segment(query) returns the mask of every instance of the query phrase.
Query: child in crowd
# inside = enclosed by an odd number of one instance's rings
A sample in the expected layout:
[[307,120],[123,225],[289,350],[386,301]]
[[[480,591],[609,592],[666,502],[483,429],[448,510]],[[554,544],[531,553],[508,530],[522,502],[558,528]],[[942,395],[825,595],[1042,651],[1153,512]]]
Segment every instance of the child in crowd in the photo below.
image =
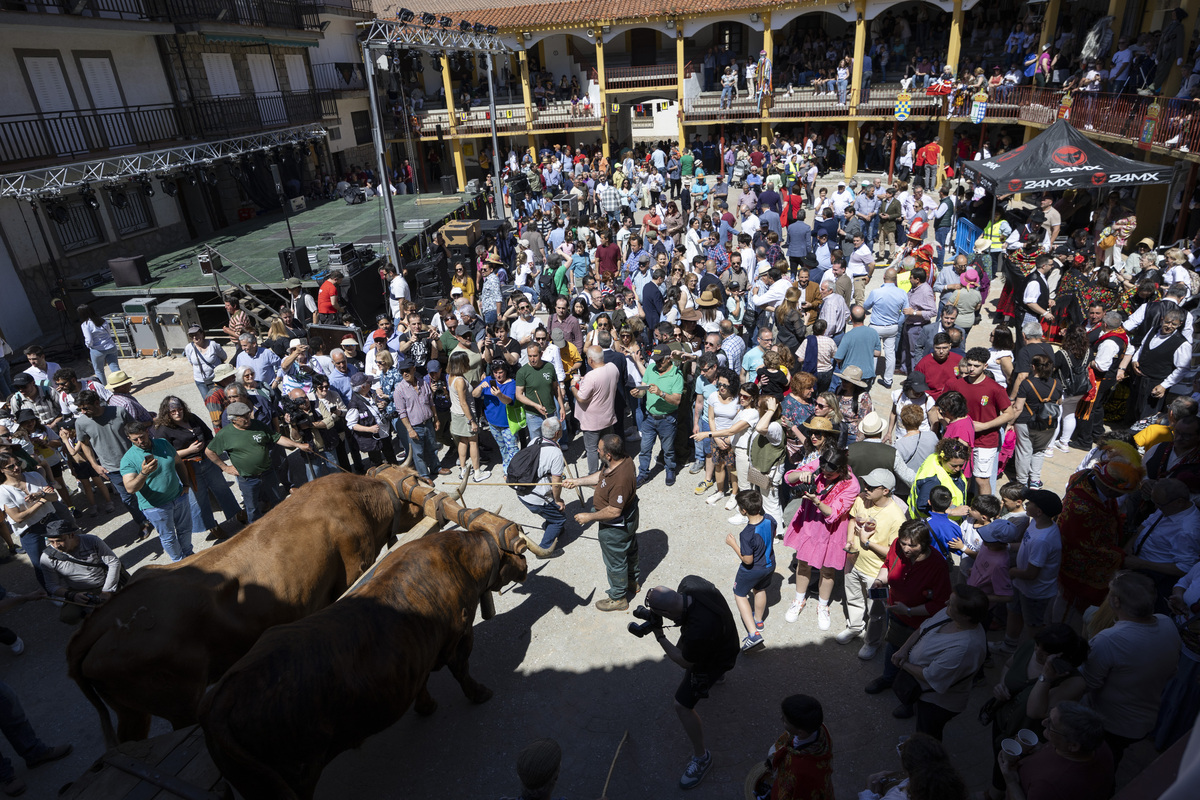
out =
[[781,704],[785,731],[769,750],[766,762],[767,771],[757,782],[754,788],[754,797],[758,800],[815,800],[834,797],[832,778],[832,744],[828,730],[823,724],[823,710],[819,702],[811,696],[797,694],[785,698]]
[[761,634],[767,598],[766,591],[774,575],[775,567],[773,544],[777,527],[776,520],[763,514],[762,497],[757,489],[745,489],[738,492],[735,497],[739,513],[749,521],[738,536],[731,532],[725,541],[737,554],[740,560],[733,590],[736,603],[747,632],[741,649],[746,652],[762,645],[764,641]]
[[952,495],[949,489],[944,486],[937,486],[931,490],[929,497],[930,516],[927,521],[931,532],[931,542],[946,560],[950,561],[950,542],[961,538],[961,530],[958,523],[951,519],[946,512],[952,505]]
[[1019,537],[1011,534],[1013,526],[1008,520],[999,519],[1001,510],[1001,500],[993,495],[980,495],[972,500],[969,513],[960,525],[960,537],[948,543],[949,548],[960,555],[959,574],[964,578],[970,574],[974,561],[982,547],[983,541],[981,534],[982,529],[994,526],[1010,541],[1017,541]]
[[1057,577],[1061,563],[1061,537],[1056,520],[1062,509],[1061,499],[1053,492],[1046,490],[1027,490],[1025,494],[1025,507],[1029,522],[1017,551],[1016,564],[1008,570],[1013,586],[1013,599],[1008,605],[1009,613],[1006,634],[1003,642],[995,648],[997,652],[1012,653],[1020,643],[1024,627],[1035,634],[1047,624],[1050,605],[1058,593]]
[[[976,532],[981,542],[974,557],[967,580],[967,584],[979,588],[988,595],[990,605],[993,610],[1000,604],[1006,603],[1012,599],[1012,588],[1009,573],[1009,544],[1017,540],[1015,529],[1011,521],[1001,518],[977,528]],[[993,496],[982,496],[978,499],[988,498],[993,500],[997,509],[1000,504]]]
[[[1026,487],[1016,482],[1011,482],[1002,486],[999,491],[1003,515],[999,518],[1009,521],[1014,527],[1015,542],[1024,535],[1029,520],[1024,510],[1024,503]],[[1010,566],[1015,565],[1015,552],[1010,560]]]

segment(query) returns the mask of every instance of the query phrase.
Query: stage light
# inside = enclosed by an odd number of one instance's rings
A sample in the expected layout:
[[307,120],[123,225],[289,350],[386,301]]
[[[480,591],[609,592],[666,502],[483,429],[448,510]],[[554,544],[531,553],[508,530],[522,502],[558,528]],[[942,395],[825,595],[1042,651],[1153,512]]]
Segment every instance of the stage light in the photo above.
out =
[[494,35],[498,33],[498,27],[494,25],[488,25],[485,29],[487,34]]
[[474,34],[480,34],[484,33],[485,27],[482,23],[475,22],[472,27]]
[[94,193],[86,181],[80,185],[80,192],[81,198],[88,206],[94,210],[99,209],[99,202]]
[[436,54],[431,54],[431,63],[436,72],[443,72],[443,63],[441,55],[444,54],[438,54],[434,53]]
[[130,204],[124,191],[118,190],[110,190],[109,195],[110,202],[114,208],[121,210],[125,209]]
[[164,194],[172,198],[176,196],[178,192],[178,187],[176,182],[168,176],[163,176],[160,180],[160,185]]
[[469,31],[471,28],[471,23],[464,20],[459,22],[459,30],[464,33]]
[[428,12],[424,12],[421,16],[421,24],[427,27],[433,25],[436,21],[437,17],[433,14]]
[[154,197],[155,191],[148,177],[144,175],[138,178],[137,181],[140,186],[143,193],[148,197]]
[[403,23],[407,23],[412,21],[415,15],[412,11],[402,7],[397,14],[397,18]]
[[70,222],[70,215],[68,210],[62,202],[56,202],[48,207],[48,215],[58,224],[64,225]]
[[447,16],[442,16],[439,20],[439,24],[444,28],[449,28],[453,23],[452,19]]

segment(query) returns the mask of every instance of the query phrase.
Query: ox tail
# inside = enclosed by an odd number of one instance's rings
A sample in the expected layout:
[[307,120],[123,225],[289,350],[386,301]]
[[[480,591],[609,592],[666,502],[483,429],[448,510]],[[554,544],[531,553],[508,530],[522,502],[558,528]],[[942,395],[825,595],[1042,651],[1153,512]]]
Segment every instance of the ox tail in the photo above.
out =
[[106,748],[110,749],[116,747],[118,743],[109,708],[99,693],[85,675],[83,663],[90,651],[90,645],[85,645],[79,641],[80,630],[72,638],[67,647],[68,665],[68,674],[76,683],[85,697],[97,711]]
[[[237,733],[227,723],[229,709],[224,707],[218,695],[221,685],[208,692],[200,706],[199,716],[210,755],[223,776],[248,800],[301,800],[294,787],[288,784],[279,773],[246,749],[242,744]],[[303,800],[311,800],[311,790]]]

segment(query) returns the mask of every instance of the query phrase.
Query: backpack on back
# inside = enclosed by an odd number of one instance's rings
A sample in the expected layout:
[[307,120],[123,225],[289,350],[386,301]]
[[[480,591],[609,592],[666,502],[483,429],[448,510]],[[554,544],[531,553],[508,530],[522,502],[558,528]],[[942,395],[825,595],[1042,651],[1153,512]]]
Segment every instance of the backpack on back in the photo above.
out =
[[1065,349],[1061,351],[1067,366],[1067,370],[1060,370],[1060,376],[1063,383],[1065,396],[1072,397],[1084,395],[1090,390],[1086,360],[1082,365],[1078,365]]
[[531,494],[539,480],[539,469],[541,448],[545,446],[558,447],[558,443],[545,441],[539,437],[532,442],[530,446],[522,449],[510,460],[505,479],[509,484],[529,484],[513,486],[518,495],[523,496]]

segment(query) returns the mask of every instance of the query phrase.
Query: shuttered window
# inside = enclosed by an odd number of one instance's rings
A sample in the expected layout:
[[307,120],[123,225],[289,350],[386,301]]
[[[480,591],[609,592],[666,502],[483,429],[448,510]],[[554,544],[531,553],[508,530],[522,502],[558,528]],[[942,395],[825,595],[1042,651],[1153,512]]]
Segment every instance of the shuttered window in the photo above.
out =
[[70,93],[60,60],[54,56],[26,56],[24,60],[26,71],[33,89],[34,100],[43,113],[74,110],[75,106]]
[[291,92],[307,92],[309,88],[308,76],[303,56],[299,54],[285,54],[284,60]]
[[232,96],[237,96],[241,94],[233,64],[231,55],[227,53],[201,53],[209,88],[210,95],[215,97]]

